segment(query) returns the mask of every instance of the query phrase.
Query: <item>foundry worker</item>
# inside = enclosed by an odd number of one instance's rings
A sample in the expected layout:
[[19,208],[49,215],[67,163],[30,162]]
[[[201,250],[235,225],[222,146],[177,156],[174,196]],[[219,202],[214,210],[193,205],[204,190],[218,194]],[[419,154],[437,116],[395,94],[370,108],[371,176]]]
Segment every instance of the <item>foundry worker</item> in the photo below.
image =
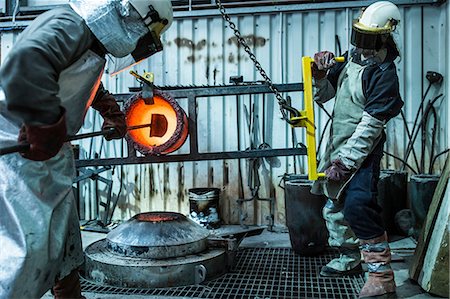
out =
[[0,147],[8,146],[18,141],[30,143],[29,151],[0,156],[0,298],[39,298],[51,288],[56,298],[82,298],[77,268],[83,263],[83,256],[78,219],[72,189],[72,181],[75,171],[71,145],[65,142],[67,135],[74,135],[81,128],[86,110],[90,106],[99,111],[104,119],[103,129],[114,128],[107,139],[122,138],[126,132],[125,117],[111,94],[104,90],[100,82],[108,55],[117,62],[114,66],[128,66],[162,50],[160,35],[171,25],[173,13],[170,0],[72,0],[70,6],[53,9],[41,15],[22,33],[2,65],[0,71]]
[[319,170],[325,172],[326,180],[314,182],[312,193],[325,194],[329,199],[323,211],[329,233],[329,245],[340,248],[340,257],[334,259],[321,269],[321,276],[342,276],[362,273],[360,249],[369,270],[368,279],[360,293],[361,298],[375,296],[391,296],[395,291],[394,275],[390,266],[391,256],[387,238],[377,202],[377,186],[384,143],[386,139],[384,127],[389,120],[399,114],[403,104],[399,92],[399,85],[394,60],[400,55],[394,38],[395,30],[400,20],[400,10],[393,4],[387,1],[379,1],[369,6],[354,23],[352,28],[351,43],[354,47],[345,55],[346,63],[335,63],[333,53],[325,51],[314,54],[313,75],[316,89],[315,100],[321,104],[335,97],[333,117],[328,145],[319,165]]

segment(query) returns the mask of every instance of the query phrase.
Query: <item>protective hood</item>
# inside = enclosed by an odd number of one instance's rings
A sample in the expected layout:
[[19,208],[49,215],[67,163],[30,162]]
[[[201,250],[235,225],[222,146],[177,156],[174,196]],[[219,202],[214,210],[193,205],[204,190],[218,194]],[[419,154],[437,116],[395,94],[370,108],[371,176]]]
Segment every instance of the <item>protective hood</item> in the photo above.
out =
[[136,10],[131,5],[128,0],[71,0],[69,3],[76,13],[82,17],[91,31],[111,55],[118,58],[126,56],[134,51],[139,40],[149,32],[147,27]]

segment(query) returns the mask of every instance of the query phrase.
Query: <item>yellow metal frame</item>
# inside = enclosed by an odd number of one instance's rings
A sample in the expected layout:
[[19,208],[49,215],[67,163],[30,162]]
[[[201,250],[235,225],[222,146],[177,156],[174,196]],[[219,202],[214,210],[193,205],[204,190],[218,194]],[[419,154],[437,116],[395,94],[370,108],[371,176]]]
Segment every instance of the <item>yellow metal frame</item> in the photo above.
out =
[[295,123],[294,127],[306,127],[306,144],[307,148],[308,170],[308,176],[309,180],[317,180],[325,177],[325,174],[317,172],[316,142],[314,115],[313,96],[311,64],[315,61],[310,57],[306,56],[302,58],[304,97],[304,110],[300,111],[300,116],[291,118],[291,120]]

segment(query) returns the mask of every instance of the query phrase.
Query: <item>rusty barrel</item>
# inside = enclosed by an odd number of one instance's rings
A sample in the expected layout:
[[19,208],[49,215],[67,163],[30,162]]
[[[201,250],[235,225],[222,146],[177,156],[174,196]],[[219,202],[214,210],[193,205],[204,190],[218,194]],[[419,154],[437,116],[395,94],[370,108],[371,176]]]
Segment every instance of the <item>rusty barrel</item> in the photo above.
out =
[[327,245],[328,234],[322,214],[322,210],[326,202],[326,197],[314,195],[310,192],[312,184],[306,177],[300,176],[286,176],[284,185],[285,189],[286,223],[289,231],[290,241],[293,249],[297,254],[307,256],[316,255],[324,251]]
[[216,188],[193,188],[188,190],[189,192],[190,218],[201,225],[207,228],[216,228],[220,227],[219,202],[220,189]]

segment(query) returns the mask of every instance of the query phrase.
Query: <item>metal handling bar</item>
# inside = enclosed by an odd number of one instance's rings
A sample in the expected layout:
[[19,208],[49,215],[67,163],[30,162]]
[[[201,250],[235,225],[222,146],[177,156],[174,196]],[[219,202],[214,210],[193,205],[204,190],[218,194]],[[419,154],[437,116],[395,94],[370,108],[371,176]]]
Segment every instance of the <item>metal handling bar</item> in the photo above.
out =
[[[294,127],[306,127],[306,142],[308,162],[308,180],[317,180],[325,177],[325,173],[319,173],[317,170],[316,143],[314,111],[313,100],[312,77],[311,64],[314,63],[314,59],[305,55],[302,59],[303,78],[304,96],[304,110],[300,111],[300,116],[291,118]],[[335,57],[335,62],[343,62],[345,61],[344,57]]]
[[[80,134],[67,137],[66,141],[73,141],[100,136],[104,136],[109,134],[113,132],[115,128],[111,128],[109,129],[95,132],[89,133]],[[17,152],[25,152],[29,150],[30,148],[30,144],[26,143],[19,143],[8,147],[0,148],[0,156]],[[139,125],[127,127],[127,131],[140,129],[142,128],[151,127],[151,124],[142,124],[144,125]]]

